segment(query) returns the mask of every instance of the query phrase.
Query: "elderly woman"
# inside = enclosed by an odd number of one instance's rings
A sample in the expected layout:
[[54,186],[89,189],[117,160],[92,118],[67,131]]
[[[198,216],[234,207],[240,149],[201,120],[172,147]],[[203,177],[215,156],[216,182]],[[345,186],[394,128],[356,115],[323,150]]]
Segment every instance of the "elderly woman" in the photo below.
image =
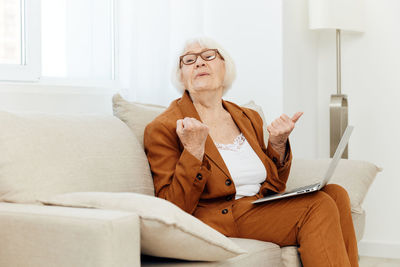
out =
[[183,90],[182,97],[173,101],[166,111],[153,120],[145,129],[144,140],[145,150],[152,172],[156,196],[170,201],[185,211],[227,236],[254,239],[273,242],[281,246],[297,245],[304,266],[358,266],[358,251],[347,192],[340,186],[332,184],[326,186],[320,191],[291,198],[257,204],[251,202],[266,195],[284,192],[289,174],[292,156],[288,137],[302,113],[298,112],[291,118],[284,114],[268,125],[269,138],[268,145],[263,142],[263,121],[257,112],[222,99],[223,94],[229,89],[235,76],[235,68],[233,62],[225,50],[213,40],[199,37],[186,43],[175,70],[177,87]]

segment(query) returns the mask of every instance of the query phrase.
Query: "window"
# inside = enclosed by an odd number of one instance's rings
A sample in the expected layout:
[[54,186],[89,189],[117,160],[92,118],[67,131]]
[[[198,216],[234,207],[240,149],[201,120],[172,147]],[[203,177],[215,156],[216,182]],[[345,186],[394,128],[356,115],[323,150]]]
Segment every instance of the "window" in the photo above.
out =
[[22,43],[21,40],[21,35],[22,31],[21,26],[21,1],[11,0],[0,0],[0,8],[1,12],[0,17],[0,64],[20,64],[22,59],[21,54]]
[[42,22],[41,30],[42,34],[41,42],[42,44],[42,74],[43,78],[49,77],[73,80],[112,80],[114,75],[113,52],[114,46],[113,27],[113,1],[109,0],[42,0],[41,12]]
[[38,80],[40,75],[40,55],[39,51],[40,43],[39,34],[35,33],[39,28],[40,24],[40,19],[37,15],[40,10],[40,0],[0,0],[0,80]]
[[[0,70],[5,72],[0,74],[0,80],[18,80],[39,81],[45,83],[78,84],[82,85],[100,82],[111,82],[115,79],[114,34],[114,0],[0,0]],[[35,75],[24,75],[21,69],[34,70]],[[32,22],[32,18],[37,20]]]

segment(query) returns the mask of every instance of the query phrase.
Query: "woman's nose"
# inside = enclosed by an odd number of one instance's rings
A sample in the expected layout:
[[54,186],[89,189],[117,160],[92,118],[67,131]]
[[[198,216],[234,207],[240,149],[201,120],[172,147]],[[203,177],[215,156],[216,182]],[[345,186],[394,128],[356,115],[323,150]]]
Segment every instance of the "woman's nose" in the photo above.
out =
[[195,64],[196,64],[196,68],[200,67],[201,66],[205,66],[205,61],[199,56],[196,61]]
[[201,66],[205,66],[206,64],[207,63],[201,62],[202,63],[196,62],[196,68],[199,68]]
[[205,64],[203,61],[200,65],[200,63],[196,63],[196,68],[200,67],[201,66],[205,66]]

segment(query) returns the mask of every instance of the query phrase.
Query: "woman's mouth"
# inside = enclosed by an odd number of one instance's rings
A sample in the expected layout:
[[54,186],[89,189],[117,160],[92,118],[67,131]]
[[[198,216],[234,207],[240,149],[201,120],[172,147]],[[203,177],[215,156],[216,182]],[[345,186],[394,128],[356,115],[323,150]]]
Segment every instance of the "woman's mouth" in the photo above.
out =
[[202,77],[210,74],[206,72],[200,72],[202,73],[198,73],[195,77],[195,78]]

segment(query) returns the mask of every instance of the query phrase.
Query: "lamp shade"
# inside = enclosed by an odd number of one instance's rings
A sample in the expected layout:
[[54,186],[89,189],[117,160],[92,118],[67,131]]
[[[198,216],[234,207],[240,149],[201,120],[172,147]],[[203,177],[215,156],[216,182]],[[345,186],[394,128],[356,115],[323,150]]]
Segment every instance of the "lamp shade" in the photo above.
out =
[[365,0],[308,0],[309,8],[309,29],[337,29],[358,32],[364,32],[365,1]]

